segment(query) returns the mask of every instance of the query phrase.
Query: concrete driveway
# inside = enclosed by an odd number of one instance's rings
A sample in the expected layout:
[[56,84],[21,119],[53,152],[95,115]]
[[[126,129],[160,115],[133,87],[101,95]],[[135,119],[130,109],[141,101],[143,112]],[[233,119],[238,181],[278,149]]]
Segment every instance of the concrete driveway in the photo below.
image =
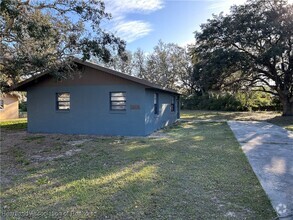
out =
[[284,219],[293,219],[293,132],[288,131],[278,126],[265,122],[241,121],[229,121],[228,123],[235,136],[240,144],[261,184],[271,201],[273,207],[280,216],[287,216],[289,217]]

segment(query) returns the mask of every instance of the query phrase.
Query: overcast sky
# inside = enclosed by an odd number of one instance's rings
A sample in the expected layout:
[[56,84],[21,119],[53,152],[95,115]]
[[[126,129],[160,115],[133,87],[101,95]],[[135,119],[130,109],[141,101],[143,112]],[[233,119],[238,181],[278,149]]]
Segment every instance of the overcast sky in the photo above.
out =
[[127,41],[127,49],[133,51],[139,48],[143,49],[146,52],[150,52],[161,38],[166,43],[172,42],[183,46],[194,41],[194,31],[200,31],[200,24],[205,23],[214,14],[218,14],[222,11],[228,14],[230,6],[237,4],[243,4],[246,0],[105,0],[106,7],[106,11],[112,14],[112,20],[105,25],[105,27],[123,39]]

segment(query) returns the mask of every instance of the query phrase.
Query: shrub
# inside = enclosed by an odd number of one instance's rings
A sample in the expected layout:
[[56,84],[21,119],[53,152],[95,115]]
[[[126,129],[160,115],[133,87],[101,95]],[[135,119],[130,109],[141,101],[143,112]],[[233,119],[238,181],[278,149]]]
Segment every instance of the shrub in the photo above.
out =
[[23,102],[19,103],[19,110],[22,112],[27,112],[27,102]]
[[280,104],[269,94],[261,92],[250,91],[246,93],[238,93],[234,95],[229,93],[210,93],[203,95],[198,95],[188,96],[182,97],[182,108],[192,110],[207,110],[230,111],[240,111],[263,110],[277,110],[280,108]]

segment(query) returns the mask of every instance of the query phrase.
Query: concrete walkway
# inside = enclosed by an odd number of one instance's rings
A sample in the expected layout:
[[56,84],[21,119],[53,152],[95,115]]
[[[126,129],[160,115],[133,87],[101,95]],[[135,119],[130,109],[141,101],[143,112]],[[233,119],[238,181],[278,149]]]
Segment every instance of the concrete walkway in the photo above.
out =
[[273,207],[280,216],[285,216],[290,215],[290,217],[283,219],[293,219],[293,132],[288,131],[278,126],[264,122],[240,121],[229,121],[228,123],[235,136],[240,144],[261,184],[271,201]]

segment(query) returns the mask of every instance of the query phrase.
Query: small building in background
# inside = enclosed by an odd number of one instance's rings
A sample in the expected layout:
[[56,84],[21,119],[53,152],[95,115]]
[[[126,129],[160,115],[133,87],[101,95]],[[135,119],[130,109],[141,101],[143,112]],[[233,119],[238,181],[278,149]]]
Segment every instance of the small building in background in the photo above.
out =
[[14,89],[16,91],[27,91],[28,132],[41,133],[85,134],[132,136],[144,136],[150,134],[156,130],[173,123],[180,117],[179,106],[179,96],[181,95],[174,90],[166,89],[142,79],[124,74],[92,63],[75,60],[76,63],[81,72],[73,78],[59,80],[47,73],[40,74],[17,85]]
[[10,119],[14,119],[19,118],[19,97],[16,95],[12,93],[1,93],[0,96],[0,120]]

